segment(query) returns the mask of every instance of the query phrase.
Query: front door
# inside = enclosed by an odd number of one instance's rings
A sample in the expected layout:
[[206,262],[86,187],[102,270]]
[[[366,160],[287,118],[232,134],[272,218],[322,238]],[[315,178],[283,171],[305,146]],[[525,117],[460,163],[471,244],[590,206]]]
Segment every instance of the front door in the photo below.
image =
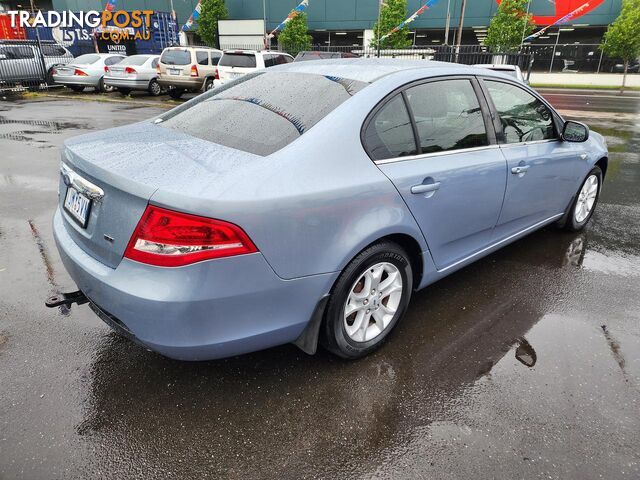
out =
[[[506,165],[493,136],[487,111],[478,100],[478,87],[471,78],[452,77],[445,80],[430,81],[409,87],[384,105],[368,125],[365,134],[365,144],[381,170],[390,178],[404,199],[424,234],[436,266],[440,270],[456,263],[488,246],[502,205],[506,181]],[[414,130],[418,139],[417,146],[412,145]]]
[[562,141],[552,112],[542,101],[524,89],[512,83],[485,79],[483,81],[500,121],[501,129],[498,136],[501,144],[501,150],[507,161],[508,176],[503,209],[494,234],[494,240],[498,241],[564,212],[575,189],[576,177],[581,171],[580,144]]

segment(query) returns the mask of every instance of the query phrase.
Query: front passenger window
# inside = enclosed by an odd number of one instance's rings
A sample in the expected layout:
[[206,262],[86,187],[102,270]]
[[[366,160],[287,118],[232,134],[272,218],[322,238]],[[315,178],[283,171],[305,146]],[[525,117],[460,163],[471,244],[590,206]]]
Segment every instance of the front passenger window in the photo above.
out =
[[497,111],[503,128],[503,142],[508,143],[517,143],[558,138],[555,129],[552,114],[548,107],[541,101],[521,88],[511,84],[496,81],[484,80],[485,84]]

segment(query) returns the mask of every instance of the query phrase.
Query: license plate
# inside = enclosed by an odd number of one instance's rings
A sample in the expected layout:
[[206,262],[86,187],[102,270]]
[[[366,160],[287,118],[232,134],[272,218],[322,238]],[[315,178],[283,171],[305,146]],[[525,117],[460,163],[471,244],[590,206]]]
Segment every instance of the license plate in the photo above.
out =
[[169,74],[172,75],[180,75],[181,71],[177,69],[169,69]]
[[86,227],[91,206],[91,200],[72,187],[69,187],[66,194],[64,202],[64,208],[70,215],[82,228],[86,228]]

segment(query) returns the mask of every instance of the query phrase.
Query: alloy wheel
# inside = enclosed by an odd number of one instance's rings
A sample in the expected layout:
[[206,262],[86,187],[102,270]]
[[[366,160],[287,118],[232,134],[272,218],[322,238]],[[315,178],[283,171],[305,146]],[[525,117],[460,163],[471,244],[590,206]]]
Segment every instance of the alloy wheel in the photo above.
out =
[[588,217],[592,210],[595,203],[598,192],[599,180],[596,175],[590,175],[584,183],[578,197],[574,211],[574,218],[577,223],[581,223]]
[[344,307],[344,325],[347,335],[355,342],[366,342],[381,334],[391,322],[395,315],[402,299],[403,287],[402,275],[399,270],[393,263],[381,262],[366,269],[359,277],[352,286]]

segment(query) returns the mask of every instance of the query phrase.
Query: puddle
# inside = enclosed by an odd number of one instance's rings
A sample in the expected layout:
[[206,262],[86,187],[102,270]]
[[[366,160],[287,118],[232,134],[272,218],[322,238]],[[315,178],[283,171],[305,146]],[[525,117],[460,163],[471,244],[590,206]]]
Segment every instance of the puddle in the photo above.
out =
[[[45,140],[39,140],[35,139],[36,136],[44,134],[58,134],[73,129],[79,129],[83,127],[79,124],[74,122],[69,122],[42,120],[11,120],[0,114],[0,139],[5,139],[17,141],[26,141],[38,143],[50,143]],[[35,128],[25,128],[7,132],[3,132],[5,126],[14,126],[37,127]]]

